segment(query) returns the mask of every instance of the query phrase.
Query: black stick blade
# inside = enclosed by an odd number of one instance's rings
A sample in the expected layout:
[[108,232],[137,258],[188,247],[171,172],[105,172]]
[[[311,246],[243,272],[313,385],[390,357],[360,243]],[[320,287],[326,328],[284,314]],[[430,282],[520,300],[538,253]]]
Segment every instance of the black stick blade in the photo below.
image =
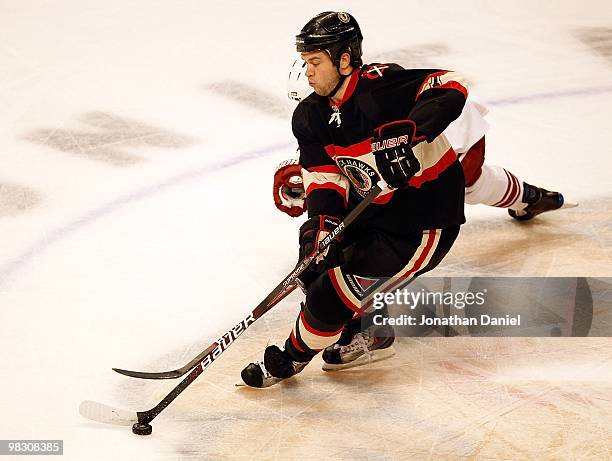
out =
[[130,377],[142,379],[150,379],[154,380],[169,379],[175,379],[182,376],[186,373],[181,370],[176,370],[161,372],[147,372],[133,371],[116,368],[112,368],[112,370],[120,374]]

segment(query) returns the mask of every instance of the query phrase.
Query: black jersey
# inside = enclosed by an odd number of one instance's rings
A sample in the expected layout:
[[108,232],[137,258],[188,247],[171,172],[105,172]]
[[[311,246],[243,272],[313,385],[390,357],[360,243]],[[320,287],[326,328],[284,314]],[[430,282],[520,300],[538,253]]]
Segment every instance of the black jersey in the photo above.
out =
[[380,177],[372,151],[371,142],[374,129],[388,122],[399,120],[412,120],[417,126],[412,148],[422,167],[410,181],[409,188],[387,192],[378,197],[359,218],[354,227],[373,227],[395,234],[402,234],[418,229],[442,228],[463,223],[464,189],[463,173],[452,148],[442,132],[462,111],[467,95],[466,85],[462,77],[455,72],[439,70],[407,70],[396,64],[372,64],[356,69],[351,76],[343,100],[336,104],[328,98],[312,94],[300,102],[293,114],[293,132],[298,141],[309,216],[324,214],[342,216],[377,183]]

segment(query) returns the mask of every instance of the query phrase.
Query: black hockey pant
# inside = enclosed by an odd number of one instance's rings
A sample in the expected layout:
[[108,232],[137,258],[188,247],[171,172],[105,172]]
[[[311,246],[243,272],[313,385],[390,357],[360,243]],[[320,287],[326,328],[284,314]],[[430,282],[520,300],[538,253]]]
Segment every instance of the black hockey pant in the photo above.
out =
[[458,235],[459,225],[446,228],[418,231],[408,237],[397,237],[373,230],[357,239],[345,252],[345,263],[322,274],[308,287],[305,303],[285,344],[285,350],[298,362],[308,361],[324,348],[333,344],[338,340],[346,323],[370,310],[374,293],[391,292],[400,287],[405,285],[418,276],[435,268],[449,251]]

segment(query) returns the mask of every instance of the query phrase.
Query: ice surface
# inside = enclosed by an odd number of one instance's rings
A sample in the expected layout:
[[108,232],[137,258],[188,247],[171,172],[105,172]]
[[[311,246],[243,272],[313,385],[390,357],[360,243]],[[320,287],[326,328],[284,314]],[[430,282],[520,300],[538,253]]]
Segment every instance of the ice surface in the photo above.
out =
[[136,437],[128,429],[89,422],[78,414],[79,402],[90,399],[134,411],[152,408],[177,382],[141,382],[112,373],[111,366],[154,371],[183,365],[248,312],[293,267],[298,222],[276,212],[270,196],[271,174],[276,163],[294,153],[284,89],[294,33],[313,15],[333,7],[353,12],[363,28],[366,60],[395,60],[405,65],[452,68],[469,76],[472,94],[490,107],[487,161],[505,166],[527,181],[560,191],[581,204],[524,225],[511,221],[505,211],[472,206],[468,211],[469,222],[437,275],[567,275],[612,276],[612,163],[610,159],[612,106],[612,8],[608,2],[409,2],[267,2],[79,2],[5,2],[0,9],[0,312],[0,435],[2,439],[64,439],[65,459],[481,459],[611,459],[612,342],[605,338],[512,339],[434,338],[397,341],[398,356],[367,369],[324,374],[316,363],[285,385],[263,391],[233,387],[244,364],[259,357],[267,342],[285,339],[301,299],[296,293],[258,322],[156,420],[152,437]]

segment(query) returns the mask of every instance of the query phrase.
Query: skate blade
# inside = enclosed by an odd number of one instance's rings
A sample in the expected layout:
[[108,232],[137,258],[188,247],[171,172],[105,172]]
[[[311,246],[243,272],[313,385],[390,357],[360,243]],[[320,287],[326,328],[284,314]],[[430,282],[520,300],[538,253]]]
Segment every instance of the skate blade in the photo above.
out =
[[391,346],[388,348],[377,350],[371,353],[371,357],[369,359],[365,354],[353,361],[348,363],[342,364],[329,364],[325,362],[323,363],[322,368],[325,371],[337,371],[352,368],[369,364],[384,360],[390,358],[396,354],[395,350],[393,346]]
[[562,206],[561,205],[560,209],[574,208],[578,206],[578,203],[568,202],[564,202]]

